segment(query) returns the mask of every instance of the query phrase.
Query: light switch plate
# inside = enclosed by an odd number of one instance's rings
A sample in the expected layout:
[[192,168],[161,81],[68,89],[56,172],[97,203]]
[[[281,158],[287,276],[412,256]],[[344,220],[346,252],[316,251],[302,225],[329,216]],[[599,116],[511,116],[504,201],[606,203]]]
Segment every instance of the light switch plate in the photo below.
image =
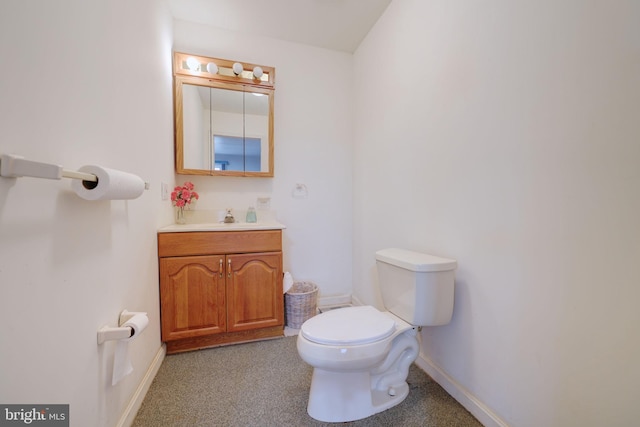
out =
[[168,200],[169,197],[168,184],[163,182],[161,184],[161,198],[163,201]]

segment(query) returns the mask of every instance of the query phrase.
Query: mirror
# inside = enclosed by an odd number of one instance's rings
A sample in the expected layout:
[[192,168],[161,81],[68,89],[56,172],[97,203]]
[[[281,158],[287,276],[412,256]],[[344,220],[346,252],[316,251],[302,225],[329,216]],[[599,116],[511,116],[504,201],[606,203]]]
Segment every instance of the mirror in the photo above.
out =
[[256,72],[254,64],[242,64],[243,69],[237,76],[233,71],[234,63],[224,60],[175,53],[174,79],[176,171],[181,174],[208,175],[273,177],[273,86],[274,70],[270,67],[259,67],[261,72]]

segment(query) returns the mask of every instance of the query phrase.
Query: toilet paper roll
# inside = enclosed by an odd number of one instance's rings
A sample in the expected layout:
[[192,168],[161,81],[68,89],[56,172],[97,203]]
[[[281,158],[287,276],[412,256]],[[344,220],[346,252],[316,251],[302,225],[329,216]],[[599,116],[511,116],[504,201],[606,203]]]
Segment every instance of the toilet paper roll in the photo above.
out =
[[114,362],[112,380],[112,385],[116,385],[121,380],[132,372],[133,368],[129,355],[129,342],[137,338],[144,330],[148,324],[148,317],[146,313],[137,313],[120,326],[125,327],[132,327],[132,334],[129,338],[118,340],[114,357]]
[[121,326],[124,327],[132,327],[132,335],[128,338],[122,341],[130,341],[134,339],[144,331],[148,325],[149,321],[147,314],[143,312],[139,312],[135,314]]
[[95,175],[98,179],[97,183],[88,181],[76,180],[72,180],[72,188],[77,195],[86,200],[119,200],[134,199],[140,196],[143,192],[145,188],[145,183],[141,178],[133,174],[103,167],[95,165],[84,165],[78,171]]

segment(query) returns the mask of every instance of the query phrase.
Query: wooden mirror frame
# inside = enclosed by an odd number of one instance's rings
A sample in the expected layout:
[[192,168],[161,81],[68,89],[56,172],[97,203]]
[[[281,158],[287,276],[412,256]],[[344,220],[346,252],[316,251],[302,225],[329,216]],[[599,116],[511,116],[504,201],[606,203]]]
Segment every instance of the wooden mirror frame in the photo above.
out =
[[[274,109],[275,69],[271,67],[247,63],[242,63],[244,70],[239,76],[231,72],[234,62],[228,60],[174,52],[174,110],[175,152],[176,170],[177,174],[194,175],[227,176],[256,177],[274,177]],[[188,169],[184,167],[184,154],[183,91],[183,84],[189,84],[206,87],[235,90],[245,93],[257,93],[269,95],[268,132],[268,171],[241,171],[205,169]],[[215,63],[219,71],[214,74],[208,72],[206,66],[210,63]],[[260,78],[256,78],[253,74],[254,67],[260,67],[264,73]],[[187,65],[187,60],[196,62],[200,65],[194,69],[190,69]]]

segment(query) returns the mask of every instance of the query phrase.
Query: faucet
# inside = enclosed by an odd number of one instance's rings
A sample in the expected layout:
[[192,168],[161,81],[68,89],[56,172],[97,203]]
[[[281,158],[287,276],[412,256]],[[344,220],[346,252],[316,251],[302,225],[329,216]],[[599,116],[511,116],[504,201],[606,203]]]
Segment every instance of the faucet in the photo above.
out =
[[232,214],[231,209],[227,209],[227,212],[224,218],[224,223],[234,223],[235,221],[235,219]]

